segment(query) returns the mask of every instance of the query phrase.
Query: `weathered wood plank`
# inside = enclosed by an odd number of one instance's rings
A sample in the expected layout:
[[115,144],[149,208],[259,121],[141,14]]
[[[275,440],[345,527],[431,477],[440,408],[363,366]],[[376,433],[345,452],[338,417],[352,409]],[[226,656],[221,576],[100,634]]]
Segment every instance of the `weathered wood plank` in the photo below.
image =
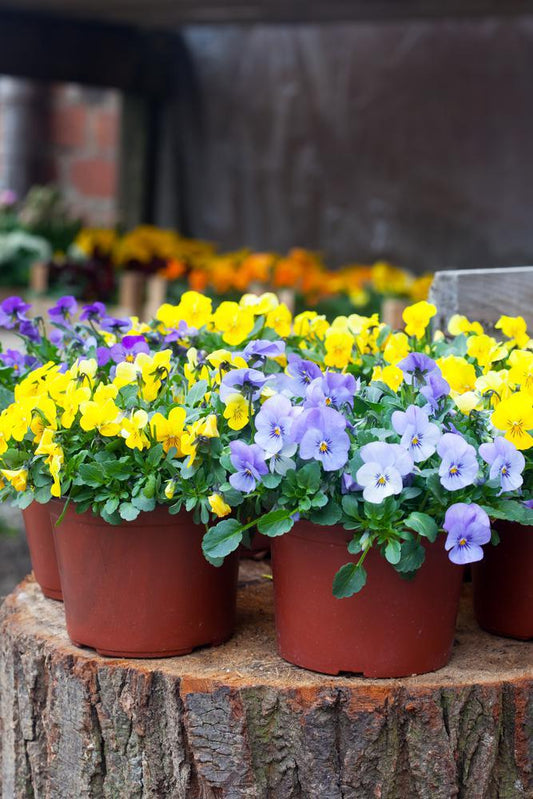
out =
[[430,294],[430,300],[437,306],[438,312],[435,322],[437,327],[444,329],[453,314],[464,314],[472,320],[478,320],[489,327],[494,325],[502,314],[513,316],[523,316],[531,330],[533,330],[533,266],[525,266],[496,269],[481,269],[445,271],[436,273]]
[[[459,618],[456,647],[450,664],[436,673],[400,680],[373,680],[354,677],[328,677],[291,666],[276,655],[271,582],[248,576],[240,591],[237,635],[223,646],[164,661],[111,660],[74,647],[67,639],[61,604],[43,598],[34,581],[26,580],[3,604],[0,623],[0,770],[4,799],[17,799],[27,796],[150,799],[365,799],[380,796],[389,799],[450,799],[455,796],[476,799],[524,799],[533,795],[531,716],[533,708],[533,673],[530,644],[493,637],[477,628],[467,594]],[[259,576],[268,568],[259,564]]]

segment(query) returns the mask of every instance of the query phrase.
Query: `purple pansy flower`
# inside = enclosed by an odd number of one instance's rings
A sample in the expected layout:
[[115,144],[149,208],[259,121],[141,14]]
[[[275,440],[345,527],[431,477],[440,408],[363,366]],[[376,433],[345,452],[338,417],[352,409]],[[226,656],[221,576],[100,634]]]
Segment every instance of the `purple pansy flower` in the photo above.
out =
[[141,335],[132,335],[123,337],[120,343],[115,344],[109,349],[110,357],[115,363],[119,363],[123,361],[133,362],[140,352],[149,354],[150,350],[145,338]]
[[403,486],[403,478],[412,471],[414,466],[413,459],[405,449],[399,445],[376,441],[362,447],[360,453],[364,463],[358,470],[356,476],[357,483],[363,487],[363,496],[365,500],[375,504],[382,502],[386,497],[401,493]]
[[60,298],[53,307],[48,310],[49,316],[53,319],[59,319],[68,320],[78,311],[78,305],[76,299],[71,295],[66,295]]
[[278,394],[265,401],[256,417],[256,432],[254,438],[255,442],[271,455],[280,452],[285,445],[292,442],[290,438],[290,430],[293,418],[291,402],[288,398]]
[[450,386],[447,381],[443,378],[440,369],[436,368],[435,370],[425,375],[426,384],[419,391],[426,400],[432,411],[435,411],[441,398],[449,395],[450,391]]
[[111,352],[110,348],[106,347],[97,347],[96,352],[96,357],[98,366],[104,366],[108,364],[111,359]]
[[457,490],[473,484],[476,479],[479,468],[475,448],[471,445],[460,435],[456,433],[445,433],[438,442],[437,451],[442,460],[439,469],[440,483],[447,489],[451,491]]
[[38,328],[36,324],[29,320],[24,320],[20,322],[19,331],[20,335],[26,338],[30,341],[34,343],[40,343],[42,339],[41,335]]
[[288,357],[287,373],[284,377],[283,383],[283,387],[289,391],[293,396],[304,397],[308,387],[315,378],[322,377],[322,372],[319,366],[313,362],[301,358],[295,354],[290,354]]
[[332,408],[324,405],[308,408],[302,408],[302,406],[297,406],[293,408],[293,412],[294,420],[291,429],[291,437],[295,442],[300,443],[306,431],[312,427],[319,429],[326,428],[331,425],[332,429],[337,428],[343,430],[347,427],[347,421],[343,414]]
[[188,325],[185,320],[179,320],[178,326],[163,336],[163,341],[166,343],[170,343],[179,341],[185,338],[190,338],[196,336],[198,332],[197,328]]
[[531,509],[533,509],[533,499],[531,499],[523,502],[523,504],[526,508]]
[[117,334],[123,333],[131,329],[132,323],[130,319],[126,318],[118,318],[110,316],[104,316],[100,321],[100,326],[103,330]]
[[360,381],[356,380],[351,374],[343,374],[328,371],[323,376],[314,379],[308,387],[306,391],[305,407],[318,407],[322,405],[331,406],[338,409],[344,404],[353,405],[353,398],[360,385]]
[[441,432],[436,424],[429,422],[429,417],[425,410],[414,405],[410,405],[405,412],[396,410],[392,415],[392,424],[397,433],[402,436],[401,443],[408,451],[416,462],[421,462],[426,460],[435,452],[437,443],[441,436]]
[[425,354],[417,352],[412,352],[397,364],[404,374],[405,383],[411,384],[415,378],[420,382],[424,382],[425,375],[439,368],[434,360]]
[[499,478],[502,491],[514,491],[521,487],[523,481],[522,472],[525,466],[525,459],[522,453],[517,450],[514,443],[498,435],[492,443],[484,443],[479,448],[479,452],[481,456],[490,466],[490,480]]
[[[346,421],[342,414],[328,407],[311,409],[306,415],[307,423],[300,441],[300,457],[305,460],[314,459],[321,463],[325,471],[335,471],[342,468],[347,463],[350,444],[350,439],[345,431]],[[300,419],[305,415],[303,414],[298,418]]]
[[271,454],[267,453],[265,457],[269,462],[269,468],[271,472],[284,476],[290,469],[296,469],[296,464],[293,457],[297,449],[297,443],[289,443],[284,445],[280,451]]
[[87,320],[99,322],[106,314],[106,306],[102,302],[96,301],[96,302],[89,304],[83,306],[80,316],[81,321]]
[[248,361],[250,359],[254,357],[258,360],[263,360],[267,358],[274,358],[283,355],[285,351],[285,342],[280,340],[271,341],[267,340],[253,340],[247,345],[242,353],[243,358]]
[[222,401],[225,402],[230,395],[240,393],[247,398],[251,398],[255,401],[259,397],[261,390],[267,379],[261,371],[249,368],[239,368],[231,371],[225,374],[221,382],[219,394]]
[[255,444],[249,445],[239,441],[230,442],[231,462],[236,472],[229,477],[229,482],[235,489],[244,493],[249,493],[253,491],[263,475],[267,474],[268,470],[264,457],[264,453],[259,446]]
[[448,534],[444,548],[449,551],[449,557],[452,562],[461,565],[478,561],[483,558],[482,544],[489,543],[491,536],[489,515],[476,503],[456,503],[448,508],[445,517],[443,528]]
[[14,296],[6,299],[0,305],[0,327],[8,329],[12,329],[22,321],[27,321],[25,315],[26,311],[32,306],[25,302],[20,297]]
[[39,364],[38,360],[34,356],[26,355],[25,354],[13,349],[7,349],[6,351],[0,354],[0,360],[5,366],[13,368],[17,372],[21,373],[28,369],[33,368]]

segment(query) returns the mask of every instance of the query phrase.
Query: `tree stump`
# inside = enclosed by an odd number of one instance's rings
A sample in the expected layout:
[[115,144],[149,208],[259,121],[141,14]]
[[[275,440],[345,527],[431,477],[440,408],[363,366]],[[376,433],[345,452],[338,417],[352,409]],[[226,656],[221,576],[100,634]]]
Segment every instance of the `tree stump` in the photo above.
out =
[[110,660],[73,646],[66,636],[62,604],[44,598],[34,581],[28,577],[5,601],[1,615],[0,705],[3,799],[38,797],[73,799],[79,797],[218,799],[297,799],[509,799],[533,796],[533,644],[493,637],[479,630],[474,622],[468,592],[463,600],[452,661],[449,666],[433,674],[398,680],[372,680],[355,677],[326,677],[290,666],[276,655],[271,581],[264,579],[266,564],[246,564],[247,580],[240,588],[238,625],[235,637],[223,646],[168,660]]

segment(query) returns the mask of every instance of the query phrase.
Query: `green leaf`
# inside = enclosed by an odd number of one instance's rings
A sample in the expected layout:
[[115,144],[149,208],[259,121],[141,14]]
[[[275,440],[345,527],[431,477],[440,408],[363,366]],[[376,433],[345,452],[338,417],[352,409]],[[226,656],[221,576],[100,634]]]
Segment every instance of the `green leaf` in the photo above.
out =
[[154,497],[147,497],[141,492],[136,496],[132,499],[131,504],[140,511],[145,511],[145,512],[154,510],[156,502]]
[[257,529],[262,533],[270,537],[275,537],[283,534],[287,532],[293,527],[294,522],[290,515],[287,519],[287,509],[279,509],[270,512],[262,517],[258,522]]
[[425,552],[424,548],[419,541],[414,538],[401,543],[401,556],[399,562],[395,565],[396,571],[403,573],[408,573],[417,571],[422,565],[425,559]]
[[367,577],[366,571],[362,565],[352,563],[348,563],[341,567],[335,576],[333,583],[333,593],[336,598],[340,598],[349,597],[358,592],[365,586]]
[[203,539],[202,546],[204,554],[208,561],[215,565],[220,565],[220,560],[235,550],[239,545],[242,539],[242,525],[237,519],[226,519],[209,529]]
[[196,506],[198,501],[196,497],[192,496],[193,497],[188,497],[185,502],[185,507],[186,511],[192,511]]
[[129,479],[132,475],[132,468],[131,464],[122,459],[118,460],[106,462],[103,466],[103,471],[106,477],[114,479],[123,480]]
[[355,496],[350,494],[345,494],[342,499],[342,508],[345,514],[350,518],[355,519],[359,519],[359,504],[358,500]]
[[141,511],[130,502],[124,502],[120,504],[119,511],[120,516],[123,520],[127,521],[131,521],[137,518],[140,512]]
[[153,468],[160,462],[164,454],[163,446],[160,442],[150,450],[146,459],[147,465]]
[[334,500],[330,500],[327,505],[322,508],[312,511],[309,515],[310,520],[314,523],[320,525],[331,526],[337,523],[340,519],[342,515],[342,508]]
[[415,531],[432,542],[436,541],[439,529],[434,519],[426,513],[418,512],[412,512],[407,518],[404,523],[406,527]]
[[200,380],[196,383],[195,383],[189,391],[187,397],[187,404],[193,406],[201,400],[202,400],[206,392],[208,384],[206,380]]
[[298,486],[307,490],[308,493],[314,493],[318,491],[321,481],[321,471],[320,466],[317,462],[313,462],[306,465],[296,473],[296,479]]
[[281,475],[270,473],[265,475],[262,479],[261,483],[265,488],[269,489],[273,489],[277,488],[280,484],[282,479]]
[[313,496],[310,501],[310,505],[314,508],[321,508],[328,503],[328,498],[326,494],[322,492],[319,492]]
[[118,507],[119,503],[119,499],[116,497],[111,497],[105,502],[104,509],[107,514],[113,514]]
[[78,476],[80,479],[80,484],[84,484],[93,487],[98,487],[104,484],[106,481],[105,473],[100,467],[90,464],[83,464],[85,463],[79,465]]
[[401,545],[399,541],[395,539],[391,539],[387,544],[385,548],[385,558],[390,564],[395,565],[400,561],[401,555]]
[[497,506],[481,506],[486,512],[492,518],[516,522],[523,525],[528,526],[533,525],[533,509],[529,509],[520,501],[507,499],[500,501]]

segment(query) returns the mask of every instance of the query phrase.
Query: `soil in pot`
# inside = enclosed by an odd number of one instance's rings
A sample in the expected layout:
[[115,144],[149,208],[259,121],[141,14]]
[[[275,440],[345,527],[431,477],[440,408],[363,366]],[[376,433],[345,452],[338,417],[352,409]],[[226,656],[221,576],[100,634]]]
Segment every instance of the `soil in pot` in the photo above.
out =
[[272,540],[272,552],[278,651],[285,660],[311,670],[335,675],[345,671],[375,678],[400,677],[433,671],[444,666],[450,658],[463,577],[463,569],[451,563],[444,548],[444,537],[440,537],[435,544],[426,544],[426,561],[412,580],[406,580],[376,551],[370,551],[365,562],[368,577],[366,585],[357,595],[337,600],[332,593],[333,577],[343,564],[358,559],[347,552],[346,545],[351,535],[341,527],[321,527],[302,520],[289,533]]
[[[117,526],[110,525],[90,512],[79,515],[69,506],[62,521],[54,530],[65,603],[67,630],[72,642],[96,649],[100,654],[117,657],[163,657],[185,654],[200,646],[221,644],[231,636],[234,628],[238,563],[237,552],[227,558],[221,567],[215,568],[204,559],[201,548],[203,528],[194,524],[191,514],[170,515],[165,507],[142,514],[134,521]],[[51,517],[54,525],[62,510],[61,503],[52,503]]]
[[32,566],[35,578],[45,596],[52,599],[59,600],[63,599],[54,541],[52,526],[50,520],[50,509],[48,504],[40,504],[35,501],[22,511]]
[[483,560],[473,565],[474,608],[477,620],[481,627],[491,633],[523,640],[533,639],[533,526],[523,526],[513,522],[498,521],[493,523],[500,537],[500,543],[496,546],[485,546]]

